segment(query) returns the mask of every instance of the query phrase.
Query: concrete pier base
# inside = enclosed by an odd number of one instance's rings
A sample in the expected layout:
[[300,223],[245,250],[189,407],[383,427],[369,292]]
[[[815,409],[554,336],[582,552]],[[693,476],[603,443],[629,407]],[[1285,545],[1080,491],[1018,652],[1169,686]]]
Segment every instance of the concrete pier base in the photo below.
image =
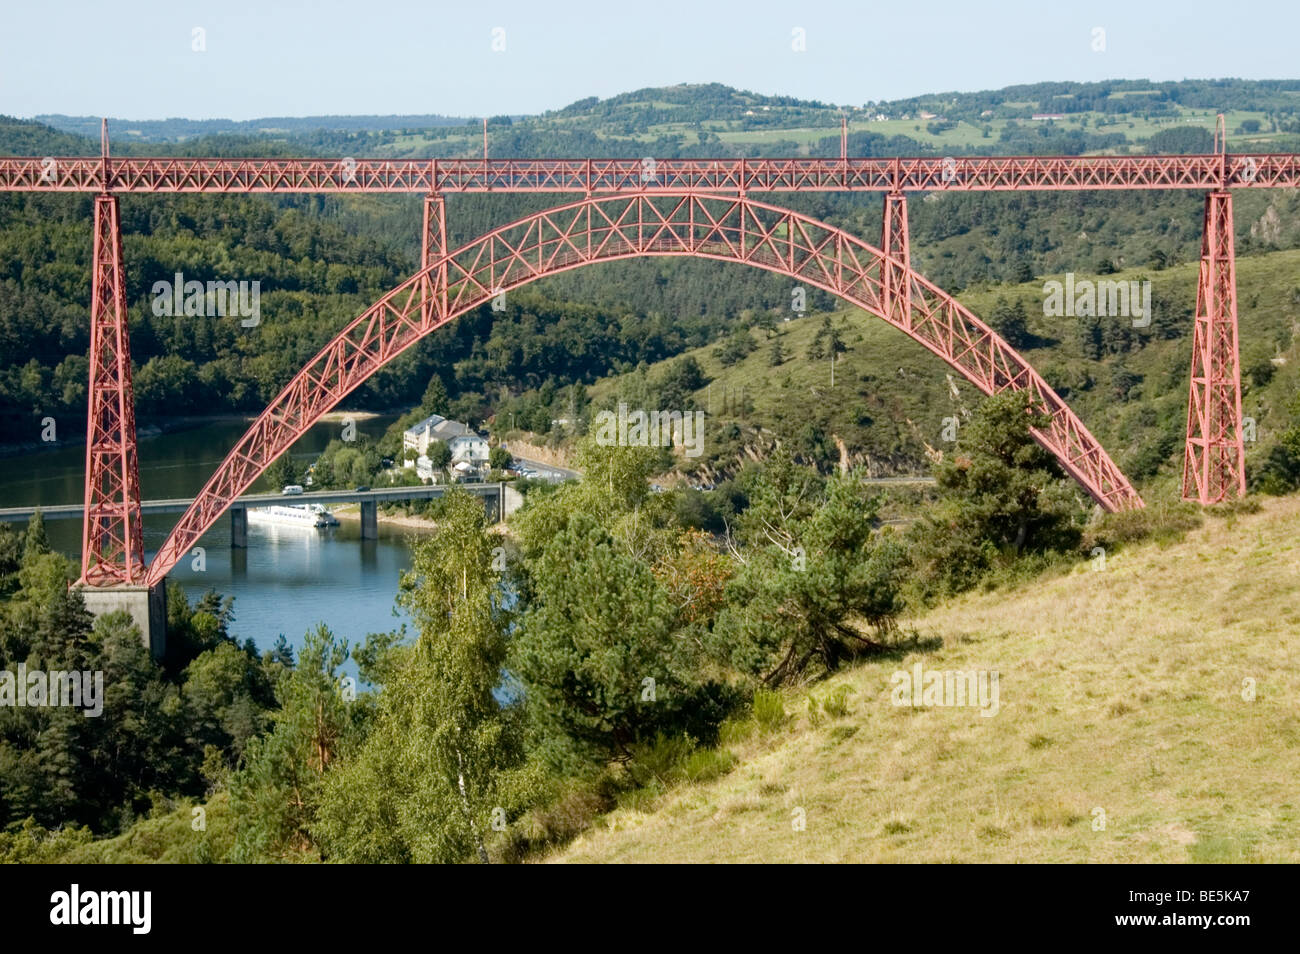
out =
[[499,518],[503,520],[508,516],[514,513],[523,506],[523,495],[511,485],[503,483],[500,485],[501,491],[501,504]]
[[362,500],[360,506],[361,540],[373,540],[378,538],[377,525],[377,503],[372,500]]
[[230,507],[231,521],[231,548],[247,548],[247,531],[248,521],[246,508],[240,507]]
[[108,587],[80,586],[79,590],[88,611],[95,616],[117,611],[128,612],[141,631],[143,644],[149,648],[154,658],[161,658],[165,650],[167,613],[165,582],[152,587],[141,585],[120,585]]

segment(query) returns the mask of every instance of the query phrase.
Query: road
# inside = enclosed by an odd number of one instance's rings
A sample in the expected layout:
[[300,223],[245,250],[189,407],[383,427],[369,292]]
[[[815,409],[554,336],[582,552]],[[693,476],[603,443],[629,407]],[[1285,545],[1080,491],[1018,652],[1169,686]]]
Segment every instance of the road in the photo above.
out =
[[576,480],[581,478],[580,472],[550,464],[543,463],[522,457],[514,457],[516,465],[521,465],[536,472],[538,479],[554,481]]

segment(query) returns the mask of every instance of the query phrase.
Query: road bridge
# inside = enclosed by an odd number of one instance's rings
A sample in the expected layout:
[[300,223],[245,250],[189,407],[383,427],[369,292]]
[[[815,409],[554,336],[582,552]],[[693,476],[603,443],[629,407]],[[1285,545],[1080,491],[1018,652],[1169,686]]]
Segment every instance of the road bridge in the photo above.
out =
[[[317,490],[295,495],[272,493],[244,494],[230,504],[232,546],[243,547],[247,545],[247,510],[251,508],[284,505],[360,503],[361,511],[361,539],[377,538],[377,507],[382,503],[442,498],[453,486],[483,498],[490,514],[500,521],[506,513],[506,484],[502,482],[464,482],[462,483],[378,488],[369,490]],[[0,508],[0,522],[26,522],[38,509],[45,519],[81,519],[84,514],[83,504],[47,506],[27,506]],[[193,498],[140,500],[141,515],[184,513],[193,505]]]

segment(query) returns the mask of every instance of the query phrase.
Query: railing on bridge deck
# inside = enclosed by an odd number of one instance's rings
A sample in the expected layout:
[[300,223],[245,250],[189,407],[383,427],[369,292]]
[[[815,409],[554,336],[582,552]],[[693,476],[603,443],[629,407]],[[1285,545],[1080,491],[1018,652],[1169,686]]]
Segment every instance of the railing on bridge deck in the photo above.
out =
[[244,159],[115,157],[107,165],[102,157],[0,157],[0,191],[119,193],[420,193],[516,192],[593,193],[691,190],[728,193],[823,191],[977,191],[1274,188],[1300,186],[1300,154],[1219,154],[1184,156],[1133,156],[995,157],[679,159]]

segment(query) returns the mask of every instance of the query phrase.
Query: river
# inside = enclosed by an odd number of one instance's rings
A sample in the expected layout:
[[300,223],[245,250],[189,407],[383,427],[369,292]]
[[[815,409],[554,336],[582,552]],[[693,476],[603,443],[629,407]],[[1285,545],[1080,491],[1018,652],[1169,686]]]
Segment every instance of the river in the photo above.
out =
[[[400,573],[409,567],[411,530],[379,524],[379,540],[361,541],[359,522],[343,520],[338,528],[315,530],[249,524],[247,549],[231,550],[229,518],[223,516],[199,542],[206,552],[206,569],[195,571],[192,558],[183,559],[168,578],[181,584],[191,600],[211,588],[235,598],[232,632],[241,642],[250,637],[259,648],[270,648],[282,632],[296,648],[305,633],[321,621],[353,645],[372,632],[391,630],[407,618],[396,614],[394,601]],[[138,440],[141,490],[144,499],[193,497],[247,428],[247,422],[228,419]],[[84,493],[84,443],[0,458],[0,506],[81,504]],[[319,422],[290,451],[295,461],[311,462],[342,429],[340,422]],[[79,561],[81,520],[48,518],[46,525],[52,546]],[[144,544],[149,557],[160,546],[180,515],[163,514],[144,517]],[[378,439],[395,417],[382,416],[356,420],[358,432]]]

